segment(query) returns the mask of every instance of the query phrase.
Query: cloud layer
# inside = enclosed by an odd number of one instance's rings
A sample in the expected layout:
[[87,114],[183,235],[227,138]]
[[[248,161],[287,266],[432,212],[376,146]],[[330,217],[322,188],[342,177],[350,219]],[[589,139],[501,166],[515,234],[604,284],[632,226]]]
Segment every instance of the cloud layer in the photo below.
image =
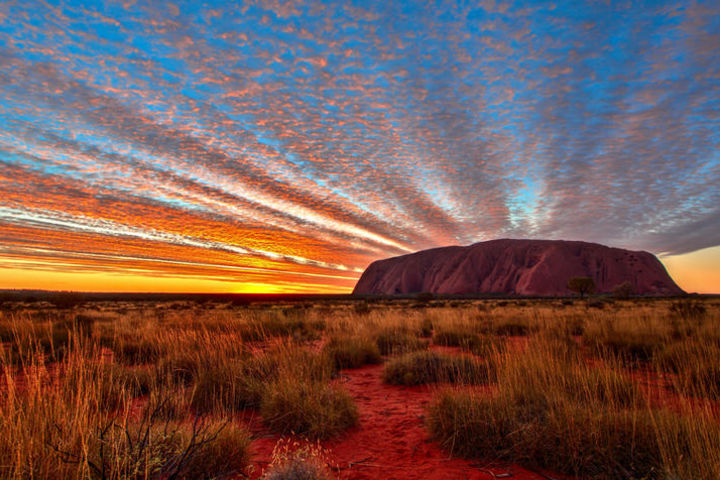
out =
[[347,290],[371,260],[429,247],[507,237],[579,239],[660,253],[684,253],[720,244],[720,6],[715,2],[535,2],[531,8],[524,2],[366,2],[266,1],[198,6],[198,2],[49,3],[13,0],[0,4],[0,265],[79,272],[136,272],[159,276],[194,276],[298,290]]

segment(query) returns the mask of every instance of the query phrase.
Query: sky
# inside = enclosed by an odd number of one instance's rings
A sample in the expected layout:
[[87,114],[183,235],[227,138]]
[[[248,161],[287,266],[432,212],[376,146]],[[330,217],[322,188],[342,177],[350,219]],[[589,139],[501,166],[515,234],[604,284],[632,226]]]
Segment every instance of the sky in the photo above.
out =
[[437,246],[464,245],[501,237],[582,240],[655,253],[686,291],[720,292],[720,2],[711,1],[349,1],[337,2],[299,1],[203,2],[197,1],[45,2],[5,0],[0,3],[0,287],[98,291],[255,292],[349,292],[366,266],[375,260]]

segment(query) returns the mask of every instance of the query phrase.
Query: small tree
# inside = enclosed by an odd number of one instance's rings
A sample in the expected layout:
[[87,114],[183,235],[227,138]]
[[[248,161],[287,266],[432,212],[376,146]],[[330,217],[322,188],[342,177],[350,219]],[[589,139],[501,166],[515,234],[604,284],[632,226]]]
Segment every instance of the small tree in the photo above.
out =
[[596,285],[592,277],[573,277],[568,282],[568,288],[573,291],[579,294],[581,299],[583,299],[585,294],[590,294],[596,291]]
[[635,292],[633,284],[628,281],[626,281],[614,287],[613,292],[614,297],[618,299],[627,299],[631,297]]

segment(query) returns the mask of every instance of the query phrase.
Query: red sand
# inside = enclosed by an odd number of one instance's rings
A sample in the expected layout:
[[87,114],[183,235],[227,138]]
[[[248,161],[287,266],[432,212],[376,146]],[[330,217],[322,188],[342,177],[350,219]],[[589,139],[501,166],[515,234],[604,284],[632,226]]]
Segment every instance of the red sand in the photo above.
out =
[[[339,468],[339,479],[378,479],[388,480],[399,479],[479,479],[510,478],[518,480],[539,480],[561,477],[557,475],[547,476],[531,472],[515,465],[489,466],[481,462],[452,458],[440,449],[437,443],[430,441],[423,423],[424,408],[432,398],[432,387],[403,387],[386,385],[381,381],[382,365],[374,365],[341,372],[343,385],[355,399],[360,412],[359,425],[338,438],[321,444],[328,452],[328,460]],[[261,437],[253,441],[253,458],[257,466],[252,478],[258,478],[270,459],[273,448],[280,437],[276,435],[267,435],[257,418],[250,422],[253,432]]]

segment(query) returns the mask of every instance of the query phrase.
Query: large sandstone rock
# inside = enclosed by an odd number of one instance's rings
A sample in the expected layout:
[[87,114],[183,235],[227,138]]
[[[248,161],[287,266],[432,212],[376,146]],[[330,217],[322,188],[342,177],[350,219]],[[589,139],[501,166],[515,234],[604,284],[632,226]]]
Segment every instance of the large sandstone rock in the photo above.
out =
[[499,239],[461,247],[457,246],[436,248],[374,262],[365,270],[352,293],[360,295],[375,294],[391,295],[425,292],[444,294],[496,293],[514,295],[553,296],[571,294],[567,287],[568,280],[573,277],[589,276],[595,280],[598,292],[610,292],[618,285],[626,281],[632,282],[637,294],[654,295],[675,295],[684,293],[669,276],[664,267],[653,254],[642,251],[632,251],[604,246],[599,244],[575,241]]

